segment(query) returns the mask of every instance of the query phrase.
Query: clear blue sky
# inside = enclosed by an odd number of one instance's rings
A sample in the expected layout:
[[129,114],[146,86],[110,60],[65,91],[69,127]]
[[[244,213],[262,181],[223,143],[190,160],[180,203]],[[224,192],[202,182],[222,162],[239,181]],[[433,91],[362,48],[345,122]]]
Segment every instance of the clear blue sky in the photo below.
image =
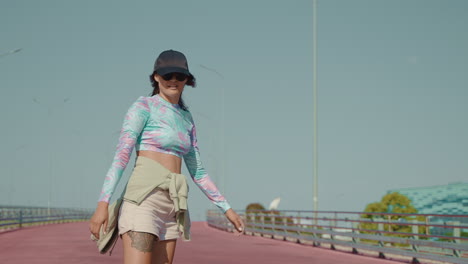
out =
[[[235,208],[242,209],[250,202],[259,202],[267,206],[274,197],[282,197],[280,209],[312,210],[313,184],[312,1],[221,1],[217,0],[183,1],[72,1],[46,0],[42,1],[0,0],[0,55],[21,47],[20,52],[0,56],[0,117],[2,121],[0,157],[0,204],[41,206],[74,207],[94,208],[105,174],[111,163],[123,117],[130,104],[139,96],[151,93],[148,78],[155,58],[164,49],[177,49],[188,55],[190,69],[198,80],[198,88],[187,88],[184,95],[197,124],[202,157],[207,170]],[[468,0],[392,0],[319,0],[318,12],[319,210],[363,211],[365,204],[379,200],[389,189],[437,185],[468,180],[468,30]],[[214,207],[192,183],[190,202],[193,219],[202,220],[205,209]],[[130,165],[125,177],[131,173]]]

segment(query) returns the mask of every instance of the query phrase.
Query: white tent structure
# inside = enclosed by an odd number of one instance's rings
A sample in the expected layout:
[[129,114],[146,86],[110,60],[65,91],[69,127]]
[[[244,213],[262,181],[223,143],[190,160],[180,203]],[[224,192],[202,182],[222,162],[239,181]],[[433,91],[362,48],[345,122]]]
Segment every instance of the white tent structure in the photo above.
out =
[[276,198],[270,203],[269,210],[277,210],[278,207],[281,199],[282,198],[278,197]]

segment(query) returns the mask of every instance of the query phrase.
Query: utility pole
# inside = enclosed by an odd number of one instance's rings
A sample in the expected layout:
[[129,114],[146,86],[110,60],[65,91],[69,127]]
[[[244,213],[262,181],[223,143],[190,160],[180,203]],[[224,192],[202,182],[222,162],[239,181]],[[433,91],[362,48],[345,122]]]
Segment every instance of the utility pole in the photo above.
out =
[[313,155],[314,156],[313,167],[314,189],[313,194],[314,216],[314,221],[316,225],[317,223],[318,199],[318,139],[318,111],[317,102],[318,104],[317,95],[317,0],[313,0],[313,92],[314,118]]

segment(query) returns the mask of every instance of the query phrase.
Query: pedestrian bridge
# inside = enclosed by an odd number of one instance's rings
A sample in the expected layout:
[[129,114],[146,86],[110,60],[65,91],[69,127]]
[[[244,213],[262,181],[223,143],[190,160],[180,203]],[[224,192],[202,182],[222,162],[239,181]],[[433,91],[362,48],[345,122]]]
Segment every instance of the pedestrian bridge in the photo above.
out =
[[[246,224],[245,235],[234,235],[232,226],[220,211],[207,211],[207,222],[194,222],[192,226],[192,242],[179,241],[176,249],[175,263],[315,263],[323,264],[332,263],[360,264],[373,263],[451,263],[468,264],[468,239],[464,230],[468,230],[467,215],[438,215],[313,211],[239,211]],[[87,220],[92,212],[73,209],[17,208],[6,208],[0,208],[0,263],[121,263],[123,258],[121,242],[118,242],[111,256],[99,254],[94,242],[90,240]]]
[[[187,263],[217,264],[262,263],[276,264],[293,263],[300,264],[304,263],[337,264],[364,264],[368,263],[379,264],[395,264],[394,261],[380,259],[370,256],[363,256],[276,240],[260,237],[244,235],[240,236],[209,227],[206,222],[194,222],[192,230],[192,241],[188,242],[178,241],[174,263],[178,264]],[[89,238],[88,224],[84,222],[74,223],[54,224],[24,228],[8,232],[0,233],[0,263],[11,264],[32,264],[36,263],[59,264],[65,263],[69,264],[116,263],[122,263],[123,257],[122,242],[118,242],[111,256],[99,254],[95,245]]]

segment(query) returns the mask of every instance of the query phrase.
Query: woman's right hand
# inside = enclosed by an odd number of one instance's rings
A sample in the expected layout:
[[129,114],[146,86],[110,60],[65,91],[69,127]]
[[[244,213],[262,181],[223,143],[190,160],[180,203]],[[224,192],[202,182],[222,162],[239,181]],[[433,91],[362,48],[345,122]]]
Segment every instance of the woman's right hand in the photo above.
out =
[[243,234],[245,229],[243,221],[241,217],[232,209],[228,209],[225,213],[226,218],[232,223],[236,230],[238,234]]
[[104,231],[104,235],[107,231],[108,217],[108,203],[104,202],[99,202],[97,207],[93,215],[90,220],[89,227],[89,229],[92,235],[97,239],[99,239],[99,235],[101,227],[101,225]]

